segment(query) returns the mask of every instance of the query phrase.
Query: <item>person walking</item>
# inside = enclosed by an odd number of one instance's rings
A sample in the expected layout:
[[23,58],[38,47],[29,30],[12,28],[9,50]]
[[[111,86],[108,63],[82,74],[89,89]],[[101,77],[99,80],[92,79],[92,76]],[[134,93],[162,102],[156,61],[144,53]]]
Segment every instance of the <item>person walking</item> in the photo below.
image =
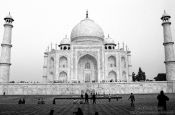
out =
[[88,95],[89,94],[85,93],[85,103],[89,104],[87,103],[89,103],[88,100]]
[[166,101],[169,101],[169,98],[165,95],[163,91],[160,91],[160,93],[157,97],[158,103],[158,111],[166,111],[167,109],[166,105]]
[[131,101],[131,107],[134,107],[134,104],[135,98],[133,93],[131,93],[130,97],[129,96],[128,101],[130,98]]
[[111,95],[109,93],[108,98],[109,103],[111,100]]
[[96,104],[96,97],[95,92],[92,96],[93,104]]

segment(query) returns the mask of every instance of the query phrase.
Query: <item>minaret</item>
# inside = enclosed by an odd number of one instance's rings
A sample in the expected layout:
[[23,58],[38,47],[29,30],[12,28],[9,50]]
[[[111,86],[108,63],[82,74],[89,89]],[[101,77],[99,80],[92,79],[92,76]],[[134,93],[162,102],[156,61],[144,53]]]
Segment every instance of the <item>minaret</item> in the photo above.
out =
[[169,19],[172,17],[169,15],[164,11],[164,13],[161,18],[162,22],[163,29],[164,39],[164,44],[163,42],[165,53],[165,59],[166,73],[166,77],[167,81],[175,80],[175,58],[173,44],[175,43],[172,40],[171,28],[170,27],[171,23]]
[[4,31],[3,40],[1,46],[1,50],[0,65],[0,82],[6,83],[9,82],[10,70],[10,65],[11,65],[10,61],[11,57],[11,46],[12,48],[11,41],[12,29],[13,27],[12,22],[15,20],[11,17],[10,12],[8,16],[4,18],[5,22],[4,27]]
[[44,54],[44,59],[43,72],[43,83],[47,83],[47,65],[48,55],[47,50]]

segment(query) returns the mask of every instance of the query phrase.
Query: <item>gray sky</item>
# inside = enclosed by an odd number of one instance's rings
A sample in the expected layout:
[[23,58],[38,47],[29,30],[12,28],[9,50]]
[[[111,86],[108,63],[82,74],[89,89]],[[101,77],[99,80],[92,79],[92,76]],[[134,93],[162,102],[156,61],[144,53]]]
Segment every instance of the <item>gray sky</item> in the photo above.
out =
[[175,0],[1,0],[0,3],[0,42],[2,42],[4,28],[3,27],[4,22],[3,18],[7,15],[9,11],[14,19],[14,25],[12,37],[12,48],[11,61],[12,63],[10,80],[21,81],[19,80],[32,81],[41,81],[42,79],[43,53],[48,45],[52,42],[53,43],[60,43],[61,39],[67,34],[69,37],[73,27],[81,20],[85,18],[85,12],[88,8],[89,13],[89,17],[101,26],[107,38],[108,33],[116,42],[118,41],[127,43],[128,47],[132,52],[132,59],[133,71],[137,73],[140,66],[146,73],[147,78],[152,79],[159,73],[165,72],[164,58],[163,35],[160,17],[162,16],[164,8],[172,17],[171,19],[172,23],[171,29],[173,34],[173,42],[175,37],[174,33],[175,29]]

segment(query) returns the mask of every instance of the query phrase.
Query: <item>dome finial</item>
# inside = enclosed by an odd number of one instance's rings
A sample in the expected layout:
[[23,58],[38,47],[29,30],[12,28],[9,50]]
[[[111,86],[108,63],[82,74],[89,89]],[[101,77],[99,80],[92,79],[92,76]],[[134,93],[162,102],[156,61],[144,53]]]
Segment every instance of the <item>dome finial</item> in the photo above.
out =
[[86,18],[88,18],[88,10],[86,10]]

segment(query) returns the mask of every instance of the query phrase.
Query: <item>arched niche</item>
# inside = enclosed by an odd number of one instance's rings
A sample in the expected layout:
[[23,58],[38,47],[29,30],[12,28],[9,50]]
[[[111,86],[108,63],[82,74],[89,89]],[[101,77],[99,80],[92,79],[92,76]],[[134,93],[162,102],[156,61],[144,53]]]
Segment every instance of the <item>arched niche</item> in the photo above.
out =
[[114,81],[112,82],[117,81],[117,75],[115,71],[110,71],[108,74],[107,82],[108,81]]
[[59,67],[62,68],[67,68],[68,66],[68,62],[67,57],[63,56],[59,58]]
[[127,81],[126,74],[125,70],[124,72],[123,70],[122,75],[123,81]]
[[97,64],[97,60],[92,55],[88,54],[85,55],[79,58],[78,65],[77,73],[77,77],[78,81],[83,82],[97,82],[98,80],[98,75]]
[[109,56],[108,59],[108,67],[116,67],[116,57],[114,56]]
[[67,73],[63,71],[59,73],[59,80],[64,81],[62,82],[67,82]]
[[126,68],[126,61],[125,57],[121,57],[121,64],[122,68]]

